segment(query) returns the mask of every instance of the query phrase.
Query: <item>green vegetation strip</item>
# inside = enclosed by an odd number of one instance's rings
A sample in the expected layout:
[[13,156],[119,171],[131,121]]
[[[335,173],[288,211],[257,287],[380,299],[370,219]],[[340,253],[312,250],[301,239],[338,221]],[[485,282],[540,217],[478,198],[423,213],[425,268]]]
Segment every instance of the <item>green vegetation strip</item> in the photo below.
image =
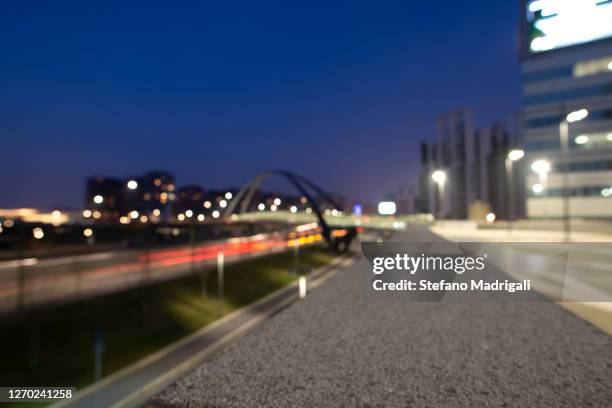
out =
[[[0,321],[0,331],[2,339],[2,368],[0,372],[0,383],[4,386],[75,386],[80,388],[94,381],[94,347],[96,332],[102,333],[104,347],[103,358],[103,372],[105,376],[141,359],[214,321],[220,317],[248,304],[289,283],[295,278],[291,273],[295,263],[293,250],[225,266],[225,284],[223,306],[218,296],[216,270],[208,270],[202,274],[183,278],[58,307],[28,315]],[[299,270],[305,272],[323,266],[336,256],[323,246],[301,248],[299,256]],[[206,276],[207,297],[202,297],[202,275]]]

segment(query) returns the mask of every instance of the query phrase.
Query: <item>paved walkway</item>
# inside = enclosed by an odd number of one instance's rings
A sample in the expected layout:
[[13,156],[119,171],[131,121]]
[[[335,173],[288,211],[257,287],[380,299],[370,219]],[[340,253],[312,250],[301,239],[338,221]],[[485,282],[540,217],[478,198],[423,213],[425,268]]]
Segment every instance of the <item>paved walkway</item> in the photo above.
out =
[[[212,356],[196,369],[155,397],[153,403],[160,406],[256,406],[279,407],[349,406],[420,407],[443,406],[508,406],[569,407],[586,406],[609,407],[612,400],[612,338],[553,303],[528,303],[457,299],[439,303],[409,303],[400,296],[377,296],[363,283],[371,273],[365,259],[333,277],[306,298],[280,313],[257,330]],[[393,240],[430,240],[437,237],[425,230],[410,230]]]

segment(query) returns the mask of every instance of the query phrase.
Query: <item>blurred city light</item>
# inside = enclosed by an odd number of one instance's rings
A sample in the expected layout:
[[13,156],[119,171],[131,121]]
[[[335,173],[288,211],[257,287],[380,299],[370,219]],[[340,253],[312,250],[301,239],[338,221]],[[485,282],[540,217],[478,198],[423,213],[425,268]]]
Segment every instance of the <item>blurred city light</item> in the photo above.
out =
[[225,192],[225,198],[228,200],[232,199],[233,196],[231,192],[227,192],[226,194]]
[[83,230],[83,234],[84,236],[89,238],[90,237],[93,235],[93,230],[90,228],[86,228]]
[[139,212],[135,210],[131,211],[129,215],[130,215],[130,218],[134,219],[138,218],[139,214]]
[[160,216],[161,212],[159,209],[154,209],[152,212],[153,215],[157,217]]
[[221,213],[217,210],[214,210],[212,213],[212,217],[216,219],[219,218],[220,214]]
[[180,221],[184,221],[185,219],[185,214],[181,213],[177,215],[177,219]]
[[32,233],[34,238],[38,240],[43,238],[45,234],[44,233],[43,229],[39,227],[37,227],[33,229]]
[[493,223],[495,221],[496,217],[496,215],[494,213],[490,212],[488,214],[487,212],[485,219],[487,223]]
[[290,208],[290,212],[292,213],[296,213],[297,211],[297,207],[294,205],[293,204]]
[[396,203],[391,201],[383,201],[378,203],[378,213],[381,215],[392,215],[396,213]]
[[205,201],[203,204],[204,208],[208,209],[211,208],[212,204],[210,201]]
[[193,215],[193,211],[191,210],[187,210],[186,212],[185,210],[185,215],[187,218],[191,218]]
[[82,215],[85,218],[89,218],[93,215],[92,214],[91,210],[85,209],[87,210],[83,210]]
[[540,179],[540,181],[542,181],[546,179],[547,175],[551,168],[550,162],[544,159],[539,159],[535,161],[531,164],[531,169],[539,175]]
[[279,198],[275,198],[274,200],[274,204],[277,206],[279,206],[281,203],[281,199]]
[[227,206],[227,202],[226,200],[222,200],[219,202],[219,206],[222,208],[225,208]]
[[540,194],[544,191],[544,187],[542,184],[538,183],[537,183],[532,186],[532,191],[536,194]]
[[127,183],[127,185],[128,189],[133,190],[135,190],[138,186],[138,185],[137,181],[133,180],[129,180]]
[[273,212],[277,210],[277,206],[278,205],[275,204],[271,205],[270,209],[272,210],[270,211],[274,211]]
[[579,109],[581,110],[574,111],[568,114],[566,117],[567,122],[572,123],[582,120],[587,117],[589,113],[587,109]]
[[508,159],[512,161],[517,161],[524,157],[525,153],[524,150],[520,149],[512,149],[508,154]]
[[437,170],[432,173],[432,178],[436,183],[441,184],[445,182],[446,178],[446,173],[442,170]]
[[99,204],[103,203],[104,199],[103,196],[99,195],[95,195],[93,199],[94,203]]
[[589,139],[590,138],[586,135],[580,135],[576,137],[574,141],[575,141],[576,144],[580,144],[579,145],[588,143]]
[[259,203],[258,206],[258,210],[260,211],[264,211],[265,209],[265,204],[263,203]]
[[198,214],[197,219],[197,220],[201,222],[205,220],[205,218],[204,214]]

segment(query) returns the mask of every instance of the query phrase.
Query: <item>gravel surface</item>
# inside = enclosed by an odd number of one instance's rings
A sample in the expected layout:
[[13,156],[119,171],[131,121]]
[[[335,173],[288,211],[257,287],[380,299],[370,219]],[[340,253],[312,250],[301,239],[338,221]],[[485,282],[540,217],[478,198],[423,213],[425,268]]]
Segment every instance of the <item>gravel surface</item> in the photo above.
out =
[[[192,372],[156,396],[151,403],[161,406],[219,407],[250,406],[280,407],[353,406],[362,407],[503,406],[572,407],[585,406],[612,407],[612,338],[554,304],[539,302],[508,302],[462,299],[437,303],[408,302],[397,296],[374,296],[363,282],[372,275],[368,264],[363,260],[345,270],[253,332],[216,354]],[[394,239],[432,239],[427,231],[412,231]]]

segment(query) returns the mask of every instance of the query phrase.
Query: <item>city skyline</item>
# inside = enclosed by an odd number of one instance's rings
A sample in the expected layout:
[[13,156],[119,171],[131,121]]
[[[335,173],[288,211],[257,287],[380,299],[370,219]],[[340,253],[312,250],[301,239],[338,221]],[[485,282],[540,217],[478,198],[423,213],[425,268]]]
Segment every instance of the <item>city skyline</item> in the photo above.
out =
[[418,173],[418,141],[434,137],[437,115],[466,105],[476,113],[477,126],[487,125],[519,109],[519,78],[516,27],[519,9],[512,3],[488,8],[484,2],[465,4],[452,4],[433,12],[424,5],[393,4],[375,11],[366,3],[297,9],[293,6],[247,5],[226,9],[221,5],[165,9],[160,3],[95,11],[78,4],[30,5],[9,5],[0,19],[2,37],[12,39],[3,46],[6,63],[0,71],[0,84],[4,91],[0,99],[0,133],[5,141],[0,177],[4,190],[1,207],[79,207],[83,196],[82,180],[89,175],[139,174],[149,169],[162,168],[173,172],[182,183],[203,185],[208,188],[239,187],[260,171],[276,168],[290,169],[314,180],[322,187],[354,199],[375,201],[402,185],[415,184]]

